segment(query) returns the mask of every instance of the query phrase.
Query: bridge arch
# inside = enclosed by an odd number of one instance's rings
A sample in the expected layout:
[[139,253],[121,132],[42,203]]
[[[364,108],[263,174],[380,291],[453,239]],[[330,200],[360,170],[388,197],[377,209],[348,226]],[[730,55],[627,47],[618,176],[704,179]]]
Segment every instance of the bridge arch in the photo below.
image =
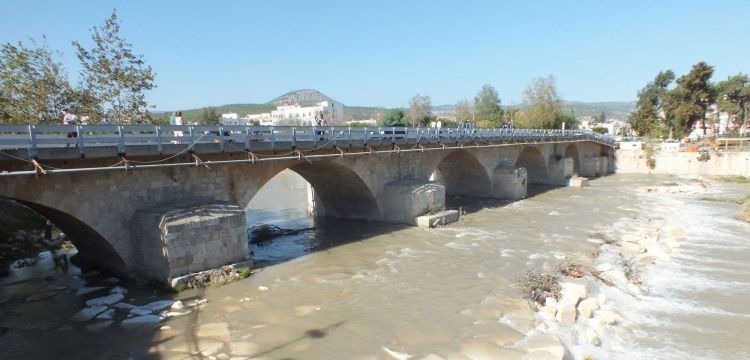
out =
[[577,144],[572,143],[567,146],[565,150],[564,157],[568,157],[573,159],[574,165],[573,170],[575,175],[578,175],[580,172],[580,159],[578,149],[576,145]]
[[476,197],[488,197],[492,195],[492,184],[490,176],[484,165],[472,154],[464,150],[458,150],[450,153],[441,160],[436,167],[439,173],[436,179],[443,183],[447,195],[452,195]]
[[99,269],[120,277],[127,278],[131,275],[125,262],[121,256],[113,246],[103,236],[84,221],[67,212],[34,202],[13,198],[5,198],[21,204],[35,211],[50,221],[58,227],[76,247],[78,251],[78,258],[81,265],[86,268],[94,268]]
[[370,187],[355,171],[346,166],[330,161],[313,161],[312,163],[306,162],[294,163],[287,166],[272,169],[257,186],[250,186],[242,198],[242,205],[246,206],[262,188],[278,174],[287,169],[292,171],[299,175],[307,181],[315,191],[324,208],[324,212],[328,217],[367,220],[381,220],[380,208]]
[[515,167],[523,167],[527,170],[529,184],[542,184],[547,180],[548,176],[546,163],[542,154],[539,149],[527,145],[518,156],[515,163]]

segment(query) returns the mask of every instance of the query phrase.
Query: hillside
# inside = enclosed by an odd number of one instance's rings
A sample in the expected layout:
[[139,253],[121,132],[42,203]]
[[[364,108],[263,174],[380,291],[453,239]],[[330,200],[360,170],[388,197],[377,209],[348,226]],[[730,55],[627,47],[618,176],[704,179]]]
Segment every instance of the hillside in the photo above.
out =
[[284,103],[297,103],[303,106],[309,106],[314,105],[323,101],[336,101],[331,98],[314,89],[302,89],[300,90],[294,90],[280,96],[268,102],[267,104],[280,105]]
[[606,118],[614,118],[620,120],[627,120],[629,113],[634,110],[636,102],[589,102],[567,101],[564,106],[564,111],[568,112],[572,110],[578,117],[585,116],[594,116],[604,111]]

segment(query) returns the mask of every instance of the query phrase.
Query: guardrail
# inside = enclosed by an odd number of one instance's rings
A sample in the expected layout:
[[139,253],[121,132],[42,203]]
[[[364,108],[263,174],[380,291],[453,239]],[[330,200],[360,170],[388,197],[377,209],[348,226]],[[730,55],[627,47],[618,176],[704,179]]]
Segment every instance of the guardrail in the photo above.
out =
[[613,147],[616,141],[611,137],[588,131],[572,130],[510,129],[504,128],[482,129],[384,127],[370,128],[365,127],[267,126],[247,126],[237,125],[215,126],[172,125],[0,125],[0,149],[27,149],[29,156],[35,156],[39,148],[76,146],[82,155],[88,147],[116,146],[119,153],[124,154],[129,146],[156,145],[160,153],[164,144],[182,144],[190,146],[203,143],[218,143],[222,152],[229,143],[236,151],[241,143],[244,151],[251,151],[253,143],[260,142],[272,143],[271,149],[277,143],[291,144],[292,148],[314,148],[320,143],[331,143],[338,146],[358,144],[373,146],[400,143],[412,143],[417,144],[483,142],[493,141],[542,142],[573,140],[588,140]]

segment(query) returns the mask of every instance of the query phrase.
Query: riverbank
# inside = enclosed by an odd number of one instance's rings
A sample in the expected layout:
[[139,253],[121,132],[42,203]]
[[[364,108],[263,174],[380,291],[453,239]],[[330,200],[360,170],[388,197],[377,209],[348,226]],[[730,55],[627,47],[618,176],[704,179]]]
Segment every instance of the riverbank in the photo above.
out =
[[[586,241],[599,245],[594,259],[577,266],[579,277],[559,273],[559,268],[553,269],[558,281],[556,297],[535,298],[537,330],[557,336],[563,343],[570,359],[683,358],[743,359],[750,353],[750,349],[741,343],[737,336],[720,337],[726,331],[750,333],[750,316],[744,307],[733,305],[743,301],[732,292],[745,292],[739,282],[728,282],[715,277],[717,260],[721,260],[716,251],[697,262],[694,253],[687,256],[690,261],[681,262],[692,247],[716,249],[725,247],[728,235],[706,230],[690,222],[690,216],[700,216],[699,208],[708,202],[734,203],[725,201],[728,195],[725,191],[712,191],[710,180],[703,178],[680,178],[657,185],[640,187],[636,192],[650,212],[619,220],[612,227],[592,234]],[[743,235],[734,239],[742,244],[737,250],[749,252],[745,242],[749,227],[733,222],[732,227]],[[724,222],[732,222],[732,210],[724,212]],[[718,323],[707,324],[704,319],[714,317]],[[680,293],[684,286],[690,291],[689,295]],[[681,321],[663,322],[674,316]],[[736,268],[734,274],[750,274]],[[704,262],[711,263],[711,268],[701,268]],[[733,316],[732,321],[718,319]],[[722,290],[730,294],[717,294]]]

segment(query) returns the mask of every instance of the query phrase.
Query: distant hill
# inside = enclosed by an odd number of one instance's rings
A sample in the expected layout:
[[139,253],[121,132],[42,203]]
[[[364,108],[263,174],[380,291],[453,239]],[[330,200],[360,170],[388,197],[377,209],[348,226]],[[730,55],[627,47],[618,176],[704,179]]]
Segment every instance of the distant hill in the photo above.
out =
[[301,89],[292,91],[278,97],[268,102],[268,104],[280,105],[285,102],[292,103],[297,103],[303,106],[310,106],[325,101],[336,101],[316,90],[312,89]]
[[635,108],[636,103],[634,101],[628,102],[589,102],[567,101],[564,106],[564,111],[569,112],[572,110],[577,117],[588,116],[594,116],[604,111],[606,117],[621,120],[627,120],[629,113],[633,111]]

